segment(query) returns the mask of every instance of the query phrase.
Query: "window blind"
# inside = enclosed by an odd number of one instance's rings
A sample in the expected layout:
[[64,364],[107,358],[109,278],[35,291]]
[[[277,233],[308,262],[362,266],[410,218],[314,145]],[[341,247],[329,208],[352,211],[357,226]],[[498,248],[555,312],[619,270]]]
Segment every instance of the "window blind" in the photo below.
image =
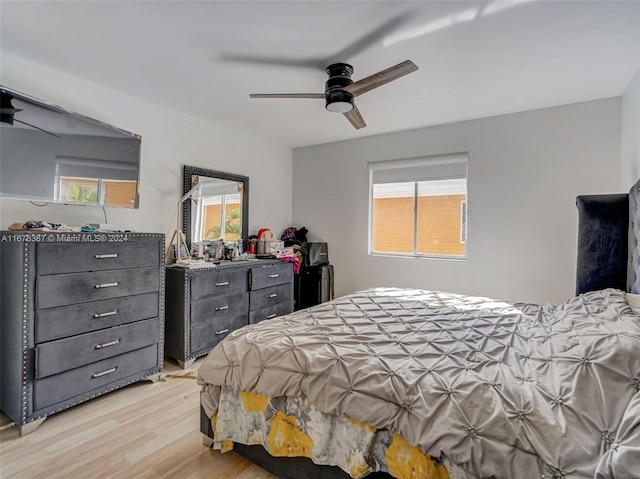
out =
[[86,178],[112,180],[131,181],[137,181],[138,177],[137,165],[132,163],[108,161],[102,160],[80,158],[56,157],[56,176],[62,177]]
[[389,160],[369,163],[369,167],[372,183],[376,184],[387,183],[395,183],[409,181],[421,181],[439,179],[466,178],[467,176],[468,155],[465,153],[444,155],[397,160]]

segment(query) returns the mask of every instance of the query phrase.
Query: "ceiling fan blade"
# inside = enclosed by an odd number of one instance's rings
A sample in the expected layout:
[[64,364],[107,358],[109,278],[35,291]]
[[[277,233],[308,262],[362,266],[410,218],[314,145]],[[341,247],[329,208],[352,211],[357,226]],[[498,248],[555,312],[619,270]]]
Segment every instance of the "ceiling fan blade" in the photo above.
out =
[[370,32],[364,35],[349,45],[331,55],[322,58],[318,57],[314,58],[292,58],[273,56],[259,56],[254,54],[232,53],[221,53],[220,58],[225,61],[271,65],[277,65],[289,67],[311,68],[324,71],[327,65],[338,62],[344,61],[345,59],[353,57],[365,50],[377,42],[381,42],[386,36],[390,34],[404,24],[408,23],[414,16],[414,12],[407,11],[396,16],[386,21]]
[[360,129],[366,127],[366,124],[357,107],[354,105],[353,109],[350,111],[343,114],[356,129]]
[[0,108],[0,113],[3,114],[14,114],[18,112],[23,111],[22,109],[10,108]]
[[250,98],[283,98],[306,99],[325,99],[325,94],[323,93],[315,94],[317,93],[301,93],[297,94],[249,94]]
[[344,62],[346,59],[354,57],[374,44],[383,40],[388,35],[404,24],[408,23],[415,14],[412,12],[405,12],[390,19],[341,50],[323,59],[322,62],[325,66],[337,62]]
[[32,124],[16,119],[14,119],[14,121],[28,126],[48,134],[57,138],[62,139],[62,137]]
[[236,54],[222,54],[221,58],[226,61],[245,63],[249,63],[271,65],[276,65],[290,67],[311,68],[324,71],[326,65],[322,59],[298,59],[278,57],[264,57],[252,55]]
[[384,70],[346,86],[344,89],[356,97],[383,85],[415,71],[419,69],[414,63],[409,60],[406,61]]

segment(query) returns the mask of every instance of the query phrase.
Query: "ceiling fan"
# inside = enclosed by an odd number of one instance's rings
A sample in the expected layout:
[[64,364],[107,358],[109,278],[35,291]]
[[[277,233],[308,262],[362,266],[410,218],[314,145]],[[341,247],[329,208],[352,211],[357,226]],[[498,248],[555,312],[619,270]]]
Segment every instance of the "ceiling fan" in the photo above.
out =
[[353,73],[353,67],[345,63],[334,63],[325,68],[329,77],[325,85],[325,93],[318,93],[250,94],[250,98],[284,98],[307,99],[324,99],[326,109],[331,112],[342,113],[357,130],[367,126],[353,99],[365,93],[415,71],[419,68],[412,61],[408,60],[362,79],[355,82],[350,78]]
[[14,115],[22,110],[13,107],[11,100],[15,97],[2,89],[0,92],[0,121],[4,123],[13,124],[14,120]]
[[62,138],[57,135],[32,124],[15,118],[15,114],[23,111],[23,109],[18,108],[14,108],[11,102],[15,97],[5,90],[0,90],[0,122],[12,125],[16,122],[23,124],[58,138]]

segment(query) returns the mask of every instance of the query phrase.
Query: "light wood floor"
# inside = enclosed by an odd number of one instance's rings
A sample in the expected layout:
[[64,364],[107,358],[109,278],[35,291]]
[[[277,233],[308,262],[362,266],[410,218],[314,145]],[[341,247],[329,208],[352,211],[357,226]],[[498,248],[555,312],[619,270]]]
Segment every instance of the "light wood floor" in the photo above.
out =
[[1,479],[18,478],[62,478],[66,479],[103,478],[242,479],[275,479],[275,477],[232,452],[223,455],[202,445],[202,436],[199,430],[199,389],[194,376],[203,359],[201,357],[189,370],[182,370],[174,362],[166,361],[161,380],[155,383],[144,381],[123,388],[51,416],[32,434],[20,438],[15,426],[6,415],[2,414],[0,420],[0,475]]

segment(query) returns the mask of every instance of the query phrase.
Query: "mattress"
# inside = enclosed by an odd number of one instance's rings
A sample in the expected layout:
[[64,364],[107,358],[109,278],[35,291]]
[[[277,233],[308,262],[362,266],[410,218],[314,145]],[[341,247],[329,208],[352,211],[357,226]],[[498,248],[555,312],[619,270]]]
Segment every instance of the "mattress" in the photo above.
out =
[[203,387],[201,401],[209,418],[218,413],[223,386],[233,391],[250,391],[272,398],[302,398],[316,410],[340,418],[351,419],[376,429],[396,434],[434,459],[444,460],[472,476],[513,478],[534,477],[638,477],[635,469],[640,462],[640,428],[637,414],[640,380],[640,318],[630,309],[624,292],[612,288],[583,294],[558,305],[518,303],[415,289],[375,288],[346,296],[321,305],[235,331],[211,352],[199,369],[198,380]]

